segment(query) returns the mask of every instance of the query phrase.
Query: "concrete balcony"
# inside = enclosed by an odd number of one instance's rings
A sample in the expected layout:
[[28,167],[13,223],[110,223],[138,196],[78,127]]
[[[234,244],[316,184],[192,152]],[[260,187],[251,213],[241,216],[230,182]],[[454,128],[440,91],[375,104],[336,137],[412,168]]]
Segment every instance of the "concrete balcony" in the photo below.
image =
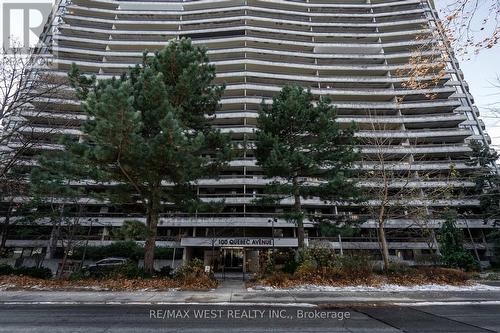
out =
[[[421,40],[417,41],[413,39],[403,42],[353,44],[353,43],[316,42],[308,41],[295,41],[282,36],[278,39],[274,38],[258,37],[248,37],[242,36],[221,38],[214,36],[210,38],[196,40],[196,43],[204,44],[210,47],[212,43],[219,43],[223,42],[227,43],[235,41],[259,42],[279,46],[311,48],[320,46],[325,47],[336,47],[337,52],[332,53],[351,54],[380,54],[382,49],[385,49],[387,53],[391,48],[398,47],[402,49],[394,51],[394,53],[401,52],[410,52],[410,49],[404,49],[411,46],[424,45],[431,40]],[[116,50],[122,48],[123,50],[142,50],[146,49],[153,50],[159,46],[164,46],[172,37],[166,38],[162,41],[132,40],[101,40],[94,38],[90,38],[61,35],[55,35],[54,40],[59,42],[64,41],[71,41],[74,45],[78,45],[83,48],[95,45],[103,45],[108,46],[112,50]],[[206,30],[189,32],[191,33],[202,32]],[[175,31],[175,36],[179,35],[179,31]],[[130,46],[126,48],[127,43]]]
[[396,141],[406,139],[410,139],[412,143],[418,142],[447,141],[463,142],[464,139],[472,135],[472,130],[456,129],[447,129],[439,130],[441,129],[427,130],[407,130],[403,131],[391,130],[363,131],[358,131],[354,136],[364,139],[388,139],[385,141],[391,140]]
[[386,154],[403,155],[407,155],[411,154],[418,155],[426,154],[433,155],[435,154],[445,156],[449,156],[458,155],[460,156],[469,154],[472,150],[468,146],[464,145],[457,145],[438,144],[434,145],[406,146],[391,146],[383,147],[361,146],[361,152],[365,154],[378,154],[382,153]]
[[[310,58],[309,62],[315,59],[329,60],[338,59],[354,59],[367,62],[375,60],[379,61],[388,60],[398,60],[402,62],[409,59],[414,54],[410,52],[404,52],[388,54],[344,54],[322,53],[314,52],[314,50],[304,51],[282,51],[253,47],[237,47],[233,48],[229,47],[222,49],[211,49],[206,52],[212,59],[222,55],[226,56],[219,59],[240,59],[254,55],[266,55],[270,57],[278,57],[282,60],[287,59],[294,59],[298,57],[305,58]],[[98,57],[105,57],[111,60],[116,57],[121,59],[126,58],[131,62],[138,62],[142,61],[143,52],[140,51],[130,52],[126,50],[119,51],[103,50],[95,50],[69,46],[61,47],[56,45],[52,47],[52,52],[59,55],[67,54],[76,55],[82,60],[87,60]],[[385,77],[386,82],[401,82],[404,78],[394,77]],[[428,52],[422,52],[422,56],[435,56],[439,53],[430,51]],[[257,75],[267,73],[253,72]],[[148,53],[153,56],[153,51]],[[106,39],[110,38],[106,34]],[[159,37],[163,41],[164,37]],[[324,80],[324,78],[318,78],[317,79]],[[301,63],[307,63],[305,60]],[[432,76],[426,76],[432,79]],[[422,79],[426,79],[425,75]],[[420,77],[415,79],[421,79]]]
[[[414,103],[404,103],[372,102],[339,103],[333,102],[334,106],[338,109],[361,110],[374,110],[374,112],[379,109],[386,110],[401,110],[404,114],[407,109],[412,111],[419,110],[431,112],[441,111],[444,112],[452,111],[461,102],[454,100],[437,101],[433,101]],[[262,102],[262,98],[250,97],[245,98],[241,97],[239,98],[226,98],[221,101],[222,105],[232,104],[230,105],[249,104],[260,105]],[[263,103],[269,104],[272,102],[270,98],[266,98]]]
[[[327,36],[350,37],[386,37],[406,35],[412,35],[424,33],[431,33],[429,29],[412,30],[404,31],[401,29],[397,31],[377,33],[335,33],[335,31],[321,33],[317,31],[307,32],[299,27],[322,27],[363,28],[380,28],[385,27],[415,25],[413,26],[424,25],[428,21],[424,18],[419,19],[385,22],[372,22],[368,23],[360,22],[353,23],[341,22],[306,22],[298,20],[288,19],[276,19],[247,15],[234,15],[226,18],[222,17],[186,20],[178,18],[171,20],[161,19],[153,20],[149,19],[139,20],[140,19],[131,20],[121,19],[116,17],[110,18],[79,16],[74,14],[70,11],[64,17],[64,22],[69,25],[74,26],[94,26],[98,25],[102,29],[106,29],[108,33],[117,30],[130,30],[130,29],[142,31],[148,27],[155,27],[154,31],[181,30],[180,33],[199,31],[212,32],[218,31],[217,26],[226,25],[232,29],[238,29],[244,27],[261,31],[265,31],[281,33],[294,33],[305,36]],[[273,28],[259,30],[259,27],[266,26],[264,23],[272,23]],[[188,29],[195,26],[199,26],[199,29]],[[244,22],[244,26],[241,25],[237,22]],[[185,26],[190,28],[183,28]]]
[[[274,225],[277,228],[294,228],[295,225],[286,220],[278,213],[258,213],[238,212],[240,213],[192,214],[161,214],[159,222],[159,227],[244,227],[263,227],[270,228]],[[83,226],[90,226],[91,220],[94,227],[118,227],[122,225],[124,221],[131,220],[139,221],[145,223],[146,219],[145,215],[140,213],[132,214],[108,213],[85,213],[79,218],[79,223]],[[399,218],[390,218],[385,222],[385,227],[392,230],[424,227],[432,229],[440,229],[444,220],[431,217],[427,219],[417,220],[404,217]],[[347,216],[322,214],[324,215],[315,215],[314,218],[322,217],[334,220],[339,219],[347,219],[359,223],[359,228],[364,229],[376,229],[378,224],[372,216],[355,214]],[[457,227],[463,229],[482,229],[487,230],[497,228],[491,223],[484,223],[484,221],[479,215],[466,220],[459,218],[457,221]],[[312,228],[318,224],[312,220],[313,216],[310,217],[306,217],[304,223],[306,228]],[[53,226],[49,218],[43,218],[36,221],[37,225],[44,226]],[[13,221],[17,221],[18,217],[12,217]],[[0,222],[4,222],[4,218],[0,217]]]
[[340,123],[349,123],[353,122],[357,124],[358,128],[362,129],[365,128],[372,128],[375,123],[375,126],[382,125],[400,125],[404,124],[408,128],[421,128],[419,127],[432,128],[436,127],[439,128],[456,127],[467,119],[466,116],[458,114],[439,114],[435,115],[409,116],[404,117],[390,116],[374,116],[370,117],[356,116],[339,116],[336,120]]
[[[380,250],[380,245],[377,241],[357,242],[347,242],[330,242],[330,244],[333,248],[338,250],[341,248],[344,250]],[[404,249],[421,250],[436,249],[435,244],[431,243],[423,242],[418,242],[408,239],[408,242],[388,242],[388,248],[392,250],[406,250]],[[488,246],[490,249],[492,244],[488,245],[483,243],[476,244],[477,250],[485,250]],[[465,248],[471,249],[474,247],[470,244],[466,244]]]
[[92,4],[85,5],[81,3],[67,5],[68,11],[76,13],[81,16],[114,18],[117,14],[120,17],[139,17],[151,15],[157,15],[177,17],[182,15],[184,19],[188,20],[192,17],[201,18],[218,16],[220,17],[235,16],[235,12],[240,12],[247,10],[253,13],[267,17],[287,19],[291,17],[295,18],[300,17],[305,21],[310,17],[314,19],[324,18],[329,20],[342,18],[365,19],[371,21],[372,18],[385,19],[389,20],[396,19],[401,16],[407,16],[412,14],[418,16],[424,14],[424,9],[420,8],[412,9],[403,8],[395,15],[393,11],[368,13],[364,12],[358,13],[330,12],[323,12],[319,13],[314,11],[297,11],[285,10],[277,8],[267,8],[253,5],[252,3],[242,6],[237,5],[229,7],[225,6],[218,8],[209,8],[201,10],[193,10],[189,8],[183,8],[180,1],[177,3],[169,3],[169,9],[161,8],[137,8],[137,5],[133,10],[127,9],[127,4],[117,7],[108,9],[92,7]]
[[[336,3],[317,3],[311,2],[307,3],[288,1],[283,1],[273,0],[252,2],[249,6],[242,6],[246,3],[242,0],[224,0],[180,1],[160,1],[151,3],[131,2],[130,3],[124,2],[119,4],[114,2],[95,1],[85,0],[74,0],[68,9],[87,8],[93,11],[110,12],[114,13],[121,12],[125,12],[142,13],[147,14],[151,12],[166,14],[171,13],[175,15],[184,14],[194,14],[214,11],[222,8],[226,10],[246,8],[254,8],[274,10],[295,15],[307,15],[314,14],[316,9],[328,8],[335,9],[348,9],[352,10],[359,9],[362,14],[350,13],[345,15],[367,15],[365,9],[375,8],[375,14],[383,14],[392,16],[405,15],[408,11],[408,7],[412,5],[416,8],[420,4],[418,0],[395,1],[386,3],[368,4]],[[312,9],[310,14],[307,12],[308,7]],[[337,13],[330,13],[331,16]],[[255,3],[256,7],[252,7]]]

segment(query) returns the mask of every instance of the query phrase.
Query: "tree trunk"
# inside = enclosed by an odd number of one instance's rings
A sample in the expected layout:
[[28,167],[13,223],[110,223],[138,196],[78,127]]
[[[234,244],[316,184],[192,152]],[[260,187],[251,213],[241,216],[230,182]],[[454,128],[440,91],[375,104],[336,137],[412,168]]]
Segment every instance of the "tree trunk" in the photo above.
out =
[[298,184],[297,179],[297,177],[293,177],[293,185],[294,203],[293,210],[296,215],[298,246],[300,248],[304,248],[305,244],[304,240],[305,238],[304,226],[303,222],[303,218],[301,206],[300,193]]
[[5,219],[3,223],[2,224],[1,234],[0,247],[0,257],[4,252],[6,247],[6,243],[9,230],[10,219],[12,208],[12,200],[9,204],[9,205]]
[[379,214],[378,229],[379,243],[380,241],[382,255],[383,259],[383,267],[384,271],[387,271],[389,267],[389,255],[387,242],[385,232],[385,226],[384,228],[385,220],[384,216],[385,208],[381,207]]
[[147,218],[146,223],[149,230],[148,236],[145,244],[144,255],[144,269],[146,273],[154,273],[154,254],[157,232],[157,227],[159,218],[160,196],[159,194],[160,190],[159,188],[154,190],[148,203],[147,214]]
[[0,254],[1,256],[4,252],[6,247],[7,236],[9,229],[9,214],[8,214],[5,219],[4,223],[2,225],[1,237],[0,246]]
[[53,259],[56,250],[58,237],[57,235],[58,231],[57,230],[58,228],[56,223],[54,223],[52,227],[52,228],[49,240],[47,246],[45,258],[48,259]]
[[75,225],[73,224],[74,225],[70,225],[70,230],[69,235],[67,241],[66,247],[64,247],[64,240],[63,238],[62,243],[64,250],[64,254],[61,263],[61,268],[59,272],[58,278],[63,278],[66,266],[68,260],[69,252],[72,248],[73,243],[72,242],[74,237],[75,229]]

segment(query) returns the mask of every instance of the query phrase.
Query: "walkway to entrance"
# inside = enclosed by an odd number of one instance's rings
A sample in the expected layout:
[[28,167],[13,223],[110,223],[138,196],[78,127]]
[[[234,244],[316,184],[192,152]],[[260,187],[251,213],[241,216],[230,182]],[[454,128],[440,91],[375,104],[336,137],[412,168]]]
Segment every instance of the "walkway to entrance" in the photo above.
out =
[[240,292],[240,293],[246,291],[245,284],[245,282],[241,280],[237,280],[227,279],[226,280],[220,281],[220,283],[217,289],[217,292],[229,293]]
[[226,272],[228,271],[223,272],[219,271],[214,273],[216,279],[220,281],[230,280],[241,281],[248,281],[252,274],[248,273],[243,273],[242,271],[238,272]]
[[214,275],[219,281],[219,286],[216,291],[229,292],[241,292],[245,290],[245,283],[249,278],[251,274],[245,274],[245,277],[243,277],[243,272],[226,272],[224,273],[218,272]]

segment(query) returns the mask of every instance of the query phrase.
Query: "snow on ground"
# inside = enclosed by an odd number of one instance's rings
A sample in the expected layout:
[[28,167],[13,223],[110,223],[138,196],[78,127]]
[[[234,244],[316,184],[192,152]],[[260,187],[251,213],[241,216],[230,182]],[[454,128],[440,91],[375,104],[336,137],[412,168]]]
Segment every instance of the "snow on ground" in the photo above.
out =
[[429,284],[410,286],[406,286],[394,284],[384,284],[377,286],[368,286],[364,285],[339,287],[320,285],[303,285],[291,288],[284,289],[268,286],[259,285],[251,288],[247,288],[247,291],[291,291],[298,292],[302,291],[311,292],[400,292],[423,291],[500,291],[500,287],[496,286],[491,286],[480,284],[473,284],[461,286]]
[[42,291],[63,290],[68,290],[101,291],[109,291],[109,289],[98,286],[89,286],[73,287],[67,288],[47,287],[39,285],[21,286],[14,284],[0,284],[0,291],[5,291],[14,289],[33,290]]
[[0,287],[0,291],[5,291],[11,288],[17,287],[13,284],[1,284]]

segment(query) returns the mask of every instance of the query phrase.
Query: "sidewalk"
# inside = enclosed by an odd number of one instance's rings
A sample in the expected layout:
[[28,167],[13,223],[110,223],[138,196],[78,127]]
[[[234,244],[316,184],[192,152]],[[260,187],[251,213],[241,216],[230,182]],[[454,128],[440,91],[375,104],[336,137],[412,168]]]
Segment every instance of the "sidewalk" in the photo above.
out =
[[227,280],[216,290],[200,292],[190,291],[167,291],[163,292],[149,291],[125,292],[90,291],[39,291],[35,290],[11,291],[0,291],[0,304],[137,304],[166,304],[189,303],[216,304],[226,303],[245,304],[337,304],[341,305],[356,304],[412,304],[433,302],[460,303],[488,302],[500,304],[500,289],[480,291],[354,291],[276,291],[250,290],[244,289],[242,281]]

